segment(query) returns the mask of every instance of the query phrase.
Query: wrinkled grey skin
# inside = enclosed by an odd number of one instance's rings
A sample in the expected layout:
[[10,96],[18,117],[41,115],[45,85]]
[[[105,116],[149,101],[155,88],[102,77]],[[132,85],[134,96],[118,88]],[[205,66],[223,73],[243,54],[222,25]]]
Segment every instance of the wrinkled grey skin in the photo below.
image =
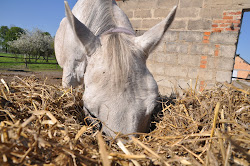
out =
[[[124,50],[130,51],[128,60],[123,63],[123,59],[119,57],[127,54],[117,52],[113,55],[107,55],[107,48],[111,48],[116,45],[107,45],[111,34],[101,35],[111,28],[122,27],[127,29],[133,32],[133,29],[127,17],[116,4],[115,0],[79,0],[71,12],[66,2],[65,3],[67,17],[62,20],[59,28],[56,34],[55,41],[55,47],[56,57],[59,64],[63,69],[62,85],[65,87],[82,85],[85,89],[83,97],[85,107],[89,112],[100,120],[103,124],[103,129],[106,134],[114,137],[116,132],[120,132],[124,134],[139,132],[147,132],[149,128],[150,120],[151,115],[156,104],[156,99],[158,95],[158,86],[152,75],[147,68],[146,63],[149,54],[157,45],[173,20],[176,12],[176,5],[172,10],[167,18],[149,30],[139,37],[123,33],[119,33],[114,39],[122,43],[130,43],[129,47],[125,47]],[[116,56],[121,65],[126,65],[121,67],[117,64],[112,64],[109,60],[111,56]],[[124,79],[118,77],[125,77],[124,71],[112,71],[111,65],[115,68],[127,70],[128,76]],[[116,82],[113,76],[115,74],[120,82]]]

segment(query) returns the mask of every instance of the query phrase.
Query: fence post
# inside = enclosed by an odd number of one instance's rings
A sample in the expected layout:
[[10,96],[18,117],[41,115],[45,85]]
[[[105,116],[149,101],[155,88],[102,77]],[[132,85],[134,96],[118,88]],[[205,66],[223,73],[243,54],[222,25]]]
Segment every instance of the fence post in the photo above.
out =
[[24,57],[25,61],[25,68],[28,68],[27,63],[27,58],[25,53]]

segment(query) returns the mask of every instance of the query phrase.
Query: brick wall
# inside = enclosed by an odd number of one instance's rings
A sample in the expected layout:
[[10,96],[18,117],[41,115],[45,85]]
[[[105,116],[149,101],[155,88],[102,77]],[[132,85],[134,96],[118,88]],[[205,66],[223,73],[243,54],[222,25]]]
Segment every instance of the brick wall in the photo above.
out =
[[138,34],[141,34],[158,23],[167,16],[172,7],[179,2],[176,17],[171,27],[166,33],[157,49],[152,52],[147,63],[148,67],[158,83],[161,94],[170,94],[176,88],[180,87],[184,89],[192,85],[194,87],[197,77],[199,78],[198,87],[200,90],[211,87],[217,82],[231,82],[237,40],[240,28],[241,18],[243,9],[250,8],[250,0],[165,0],[127,0],[117,2],[120,7],[127,15]]
[[244,78],[244,79],[248,78],[248,77],[250,74],[250,64],[249,64],[245,61],[239,56],[236,56],[235,60],[234,69],[234,70],[238,72],[237,73],[236,77],[240,78]]

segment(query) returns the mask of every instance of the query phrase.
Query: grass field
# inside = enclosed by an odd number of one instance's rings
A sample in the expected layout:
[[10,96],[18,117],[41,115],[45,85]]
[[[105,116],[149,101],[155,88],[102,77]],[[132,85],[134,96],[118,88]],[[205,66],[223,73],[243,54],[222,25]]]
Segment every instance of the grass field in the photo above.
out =
[[[41,59],[39,59],[36,61],[33,59],[31,59],[31,63],[39,63],[37,64],[28,64],[26,69],[25,62],[25,60],[23,55],[8,54],[4,53],[0,53],[0,56],[4,56],[5,57],[0,57],[0,69],[23,69],[35,71],[36,70],[61,70],[60,66],[57,64],[48,64],[51,63],[57,63],[56,59],[50,60],[47,63],[45,60]],[[11,57],[17,57],[15,58],[9,58]],[[51,57],[50,59],[52,59]]]

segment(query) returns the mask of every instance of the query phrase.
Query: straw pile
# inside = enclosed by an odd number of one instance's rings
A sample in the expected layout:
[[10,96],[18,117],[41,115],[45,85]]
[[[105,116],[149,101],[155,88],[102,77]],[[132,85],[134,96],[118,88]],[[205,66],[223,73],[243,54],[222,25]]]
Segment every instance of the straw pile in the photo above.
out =
[[214,89],[204,91],[200,93],[192,89],[186,90],[185,96],[174,100],[174,102],[164,101],[159,101],[162,110],[154,116],[155,121],[151,124],[156,128],[147,134],[139,134],[139,138],[125,139],[128,136],[120,135],[113,139],[104,136],[97,131],[94,125],[87,125],[86,120],[82,112],[82,95],[83,91],[80,89],[64,89],[58,86],[49,85],[44,82],[38,81],[35,77],[23,78],[15,77],[13,82],[7,83],[1,79],[0,89],[0,165],[111,165],[213,165],[249,165],[250,159],[250,96],[249,91],[236,88],[228,84],[219,84]]

